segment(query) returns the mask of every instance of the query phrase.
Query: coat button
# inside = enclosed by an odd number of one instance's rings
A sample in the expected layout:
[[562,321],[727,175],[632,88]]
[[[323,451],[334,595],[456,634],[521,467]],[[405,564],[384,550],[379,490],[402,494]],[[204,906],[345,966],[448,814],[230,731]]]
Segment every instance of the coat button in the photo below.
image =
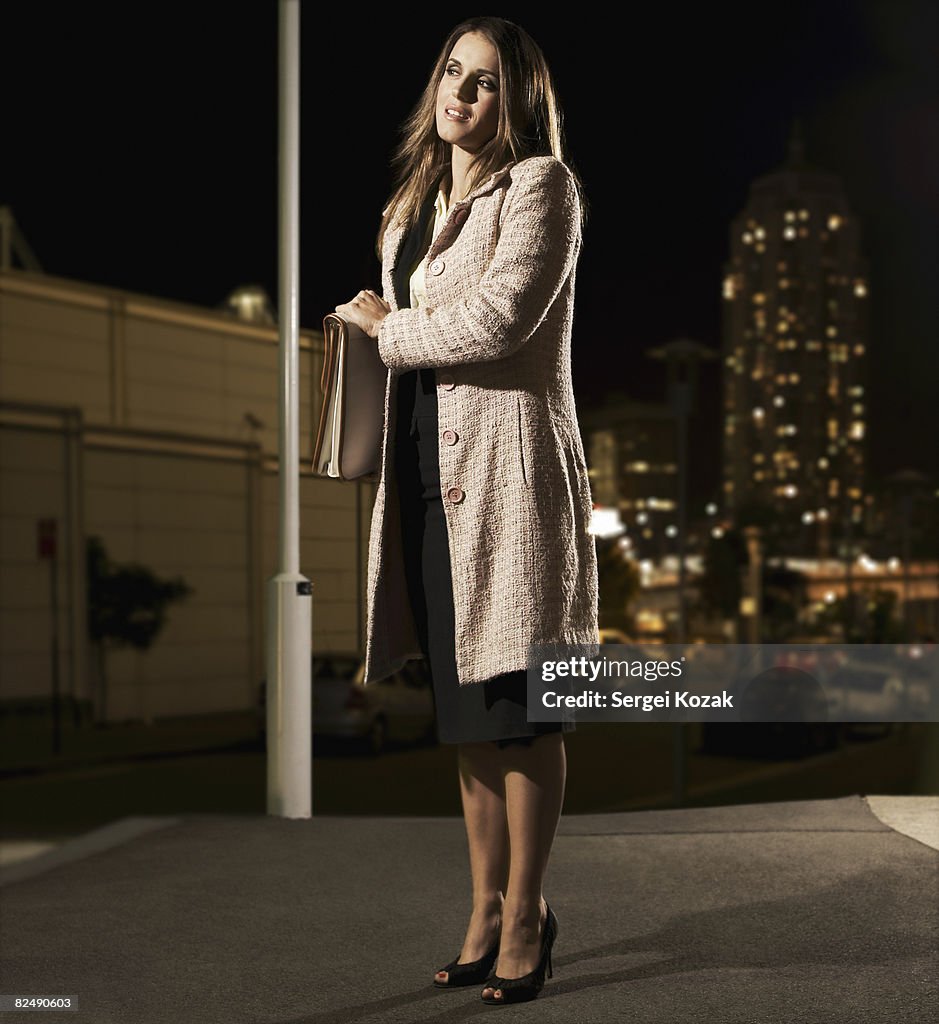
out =
[[431,262],[429,268],[432,274],[436,276],[441,274],[445,267],[445,262],[441,259],[437,258]]
[[443,432],[443,439],[447,445],[451,445],[456,444],[458,437],[456,432],[451,429],[448,429]]
[[447,496],[450,501],[454,503],[459,503],[464,499],[465,495],[464,491],[458,486],[448,488],[447,492]]
[[454,215],[454,222],[458,225],[462,225],[469,215],[469,211],[465,208],[459,208]]
[[455,387],[455,381],[451,374],[441,374],[438,380],[438,385],[439,387],[449,391]]

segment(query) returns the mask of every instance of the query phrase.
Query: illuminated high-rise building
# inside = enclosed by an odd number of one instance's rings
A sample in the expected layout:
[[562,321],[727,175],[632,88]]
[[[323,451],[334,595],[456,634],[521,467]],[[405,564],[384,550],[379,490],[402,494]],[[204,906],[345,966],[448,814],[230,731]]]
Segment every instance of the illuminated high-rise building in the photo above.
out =
[[868,403],[866,380],[869,288],[868,267],[861,253],[859,223],[850,210],[839,178],[806,163],[799,121],[795,122],[784,166],[752,182],[746,206],[731,223],[730,254],[723,274],[723,490],[725,506],[732,513],[753,500],[771,506],[784,521],[857,529],[864,516],[865,441]]

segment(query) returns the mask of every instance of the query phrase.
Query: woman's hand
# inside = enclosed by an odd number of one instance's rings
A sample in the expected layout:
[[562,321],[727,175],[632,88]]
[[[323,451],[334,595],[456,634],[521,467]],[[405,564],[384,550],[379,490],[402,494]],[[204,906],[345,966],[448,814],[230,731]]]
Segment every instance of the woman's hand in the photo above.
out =
[[362,290],[349,303],[337,305],[334,311],[348,321],[355,324],[370,337],[377,338],[380,325],[384,318],[391,310],[391,306],[372,290]]

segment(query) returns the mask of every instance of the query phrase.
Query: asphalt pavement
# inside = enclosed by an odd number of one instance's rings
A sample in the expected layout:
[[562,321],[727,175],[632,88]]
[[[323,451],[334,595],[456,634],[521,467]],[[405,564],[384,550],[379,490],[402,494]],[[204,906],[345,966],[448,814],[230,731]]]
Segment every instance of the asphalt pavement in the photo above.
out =
[[471,898],[465,832],[462,818],[318,817],[294,820],[262,815],[198,815],[128,818],[0,868],[0,994],[75,997],[78,1011],[12,1011],[0,1017],[4,1024],[51,1019],[98,1024],[198,1024],[202,1022],[293,1024],[444,1024],[497,1014],[504,1020],[737,1024],[921,1024],[939,1016],[939,798],[866,797],[859,794],[836,799],[564,816],[560,823],[544,891],[560,922],[552,977],[535,1003],[501,1007],[482,1004],[477,987],[444,992],[431,986],[433,972],[459,951]]

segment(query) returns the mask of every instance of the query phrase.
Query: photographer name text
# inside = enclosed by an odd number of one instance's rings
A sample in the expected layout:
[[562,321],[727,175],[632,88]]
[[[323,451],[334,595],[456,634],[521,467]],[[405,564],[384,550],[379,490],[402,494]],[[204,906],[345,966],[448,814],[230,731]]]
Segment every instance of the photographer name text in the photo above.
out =
[[711,694],[701,695],[678,690],[655,695],[645,694],[630,694],[617,691],[607,694],[596,691],[586,691],[576,695],[563,695],[553,691],[546,691],[542,697],[542,705],[547,708],[635,708],[643,710],[651,710],[655,708],[733,708],[733,695],[724,690],[719,694]]

